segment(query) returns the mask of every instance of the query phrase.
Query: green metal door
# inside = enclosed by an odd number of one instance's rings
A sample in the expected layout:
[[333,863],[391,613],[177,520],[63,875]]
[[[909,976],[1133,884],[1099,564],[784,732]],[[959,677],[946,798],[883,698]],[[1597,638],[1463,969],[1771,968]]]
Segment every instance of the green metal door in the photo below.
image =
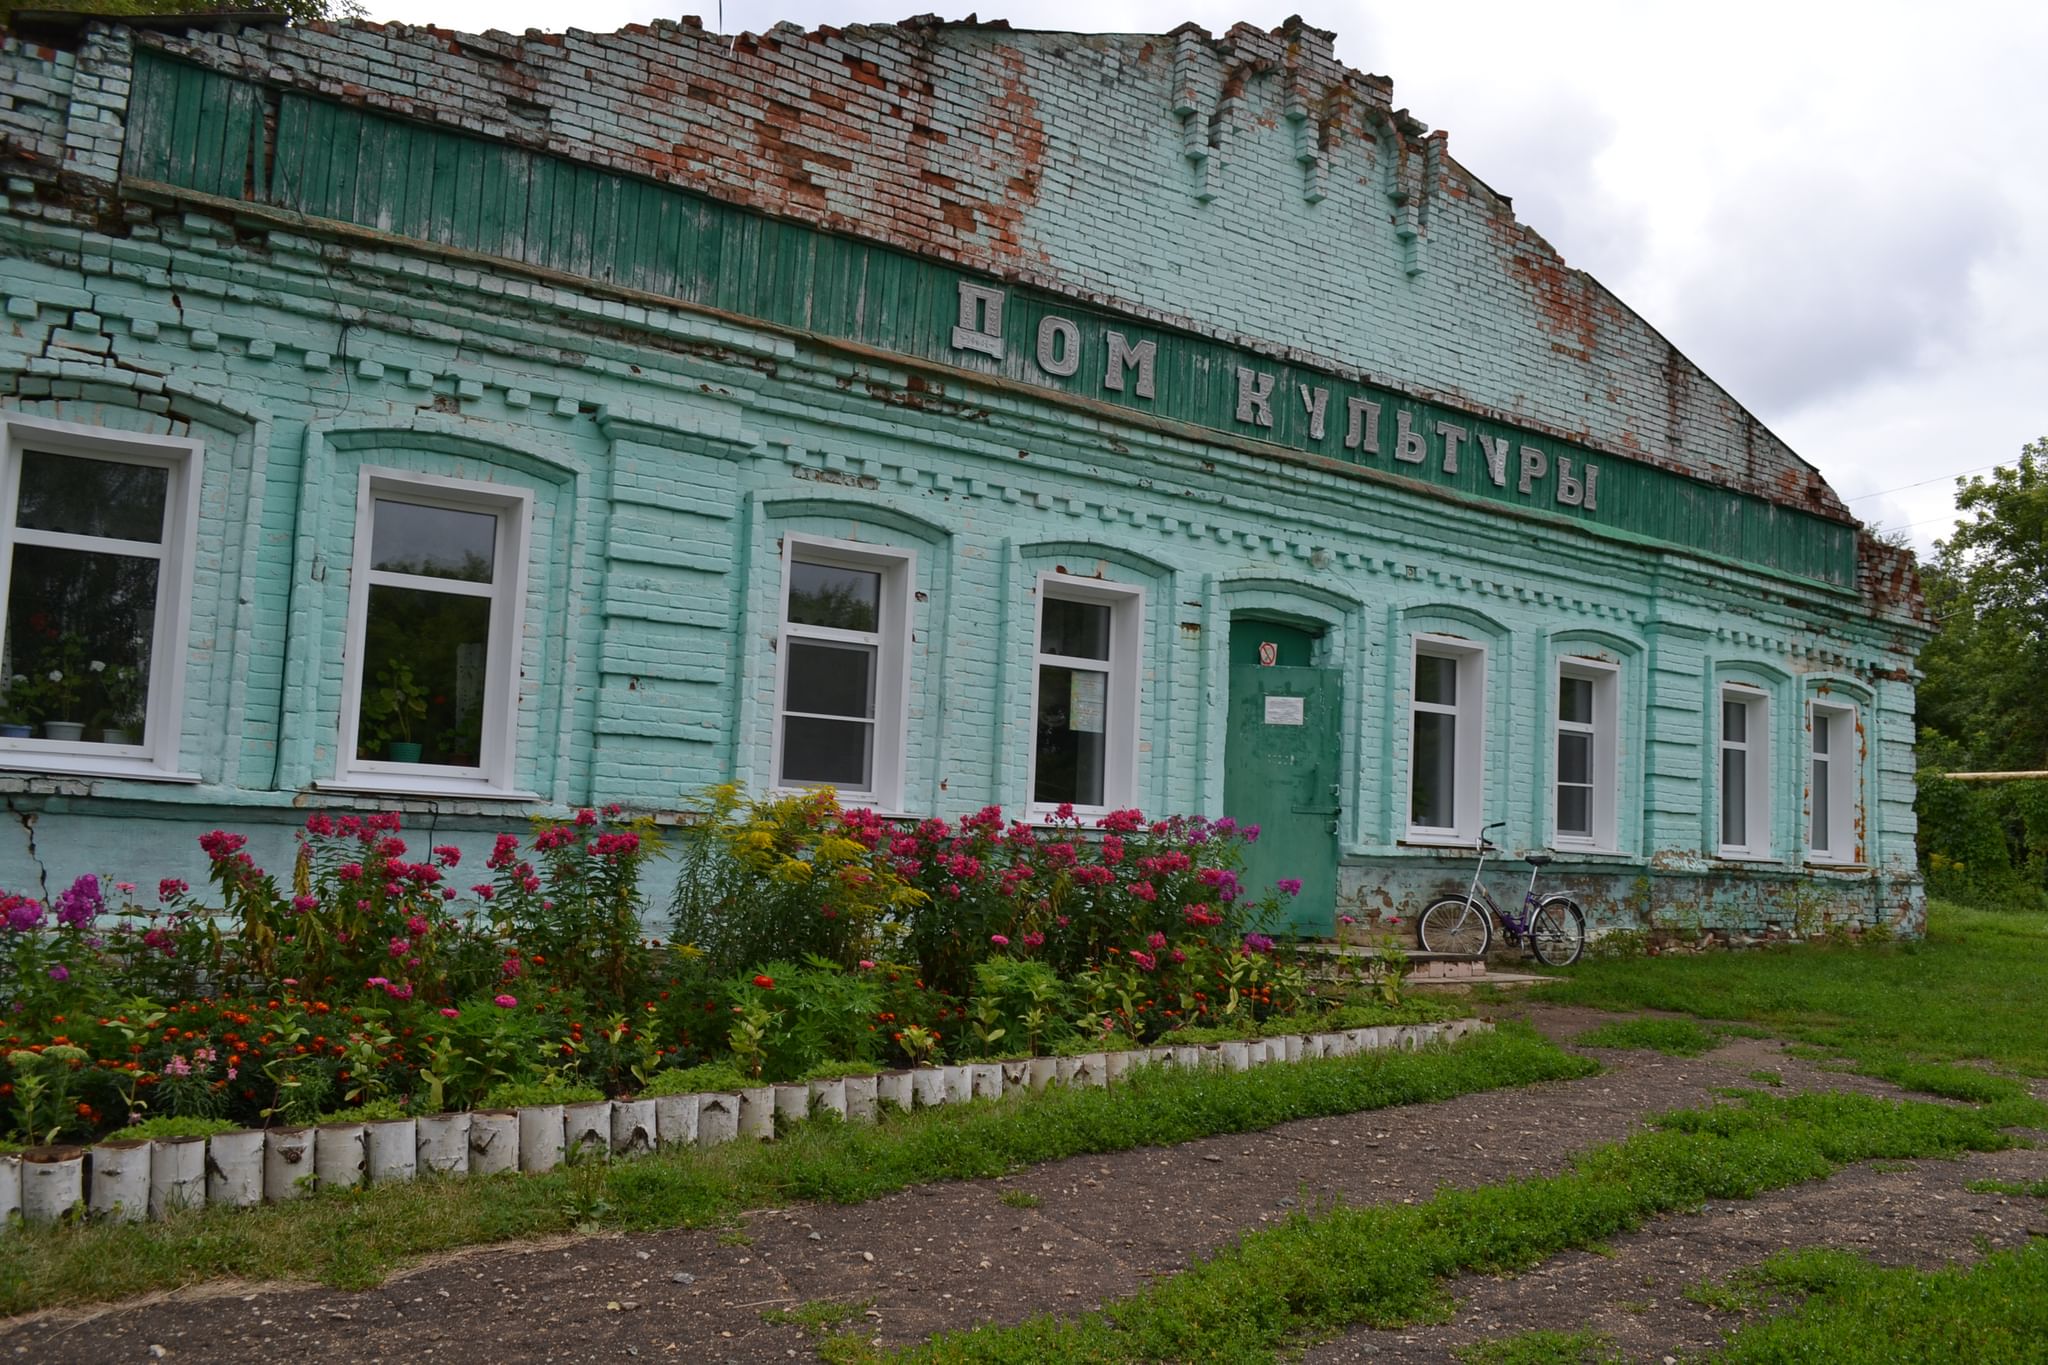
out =
[[[1247,849],[1244,881],[1252,895],[1264,897],[1281,879],[1299,879],[1303,889],[1293,898],[1282,896],[1283,917],[1275,930],[1314,937],[1334,934],[1338,849],[1342,684],[1339,670],[1306,666],[1310,637],[1277,623],[1233,622],[1224,810],[1241,824],[1258,824],[1261,838]],[[1276,646],[1263,652],[1276,663],[1261,663],[1259,645]]]

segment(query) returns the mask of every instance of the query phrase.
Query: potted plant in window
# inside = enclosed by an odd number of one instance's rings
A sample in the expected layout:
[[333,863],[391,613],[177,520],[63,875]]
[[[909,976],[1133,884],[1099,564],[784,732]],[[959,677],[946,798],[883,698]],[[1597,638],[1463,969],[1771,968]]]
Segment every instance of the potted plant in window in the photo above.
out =
[[34,681],[24,674],[16,673],[8,679],[4,694],[0,694],[0,738],[26,738],[32,735],[39,702]]
[[41,693],[44,719],[42,723],[44,739],[74,743],[83,738],[85,721],[73,718],[79,713],[88,674],[88,664],[82,643],[76,635],[65,635],[53,655],[45,656]]
[[101,743],[128,745],[136,743],[136,734],[141,728],[144,674],[140,667],[131,663],[98,668],[98,672],[104,707],[100,715],[99,739]]
[[363,747],[375,754],[381,744],[390,762],[415,763],[421,761],[422,745],[411,736],[414,723],[423,720],[427,712],[425,689],[417,683],[408,664],[401,662],[379,668],[375,686],[366,690],[362,706],[364,733]]

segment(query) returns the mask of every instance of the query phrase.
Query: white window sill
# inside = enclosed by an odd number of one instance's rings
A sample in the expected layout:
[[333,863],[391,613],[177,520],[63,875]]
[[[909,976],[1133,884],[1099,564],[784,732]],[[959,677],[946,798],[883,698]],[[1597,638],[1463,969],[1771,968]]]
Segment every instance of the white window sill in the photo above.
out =
[[314,790],[342,794],[393,797],[431,797],[533,803],[543,800],[539,793],[498,787],[483,781],[446,778],[424,778],[408,781],[376,775],[365,775],[351,779],[315,781]]
[[1609,845],[1599,845],[1588,843],[1576,843],[1553,839],[1551,850],[1559,858],[1621,858],[1629,856],[1617,847]]
[[0,752],[0,772],[16,773],[26,776],[43,776],[57,779],[100,778],[184,784],[197,784],[203,780],[199,774],[172,771],[135,758],[94,759],[83,755],[43,756],[18,752]]
[[1839,861],[1810,857],[1806,858],[1806,866],[1814,870],[1840,872],[1863,873],[1871,870],[1868,864],[1851,861]]
[[1457,849],[1476,853],[1476,836],[1452,831],[1435,832],[1410,830],[1397,841],[1402,846]]
[[1728,862],[1761,863],[1769,864],[1782,863],[1782,858],[1770,852],[1754,852],[1739,850],[1721,849],[1715,855],[1719,860]]

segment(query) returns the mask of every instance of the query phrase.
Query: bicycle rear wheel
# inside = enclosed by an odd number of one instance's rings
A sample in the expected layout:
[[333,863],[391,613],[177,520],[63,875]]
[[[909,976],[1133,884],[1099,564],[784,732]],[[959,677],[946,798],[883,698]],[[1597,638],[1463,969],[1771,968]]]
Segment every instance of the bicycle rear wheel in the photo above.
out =
[[1491,917],[1484,908],[1464,898],[1449,898],[1434,903],[1423,912],[1418,925],[1421,947],[1427,952],[1483,957],[1489,947],[1492,933]]
[[1568,899],[1546,900],[1533,912],[1530,929],[1533,949],[1538,960],[1545,965],[1556,967],[1570,966],[1581,957],[1585,939],[1584,917],[1579,907]]

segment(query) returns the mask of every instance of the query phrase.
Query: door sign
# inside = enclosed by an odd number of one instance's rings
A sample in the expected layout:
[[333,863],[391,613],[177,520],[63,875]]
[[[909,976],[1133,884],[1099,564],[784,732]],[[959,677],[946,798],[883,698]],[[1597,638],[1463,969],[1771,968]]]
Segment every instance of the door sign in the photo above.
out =
[[1264,721],[1269,726],[1301,726],[1305,724],[1305,698],[1300,696],[1271,695],[1264,698]]
[[1258,645],[1258,656],[1260,667],[1274,667],[1277,663],[1279,647],[1277,642],[1263,641]]

